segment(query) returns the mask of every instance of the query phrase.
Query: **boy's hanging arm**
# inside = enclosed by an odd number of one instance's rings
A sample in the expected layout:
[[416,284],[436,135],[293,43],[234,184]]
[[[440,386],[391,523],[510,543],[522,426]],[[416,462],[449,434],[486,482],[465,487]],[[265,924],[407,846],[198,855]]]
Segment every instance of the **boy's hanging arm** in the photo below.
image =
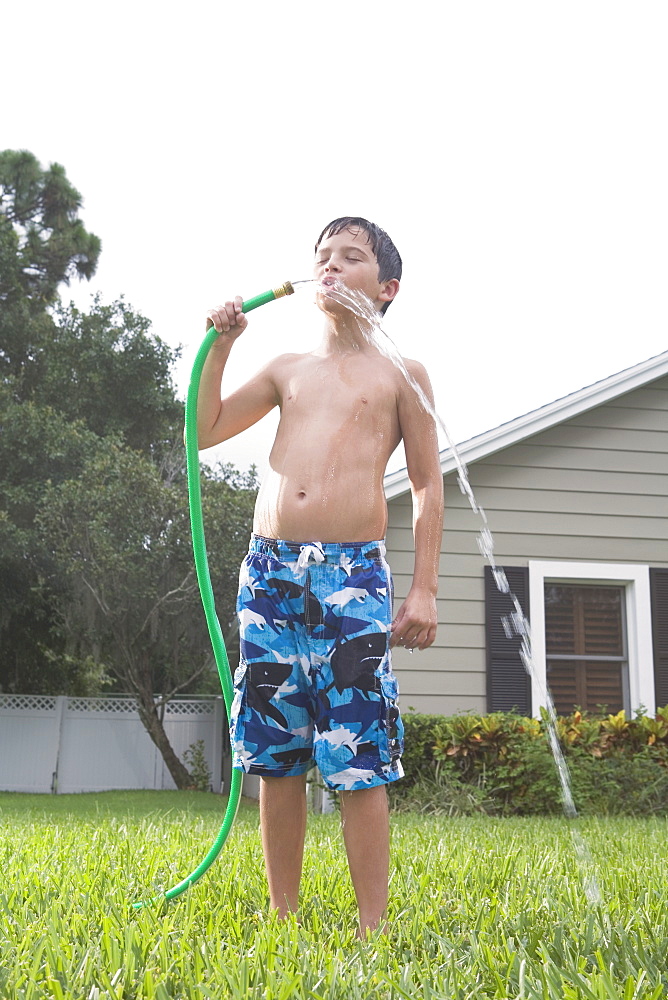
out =
[[[438,570],[442,539],[443,511],[443,483],[438,446],[437,428],[433,413],[427,412],[413,389],[407,387],[399,403],[399,416],[406,454],[407,468],[412,493],[415,558],[413,578],[409,593],[399,609],[392,624],[391,645],[402,645],[408,648],[425,649],[434,642],[437,625],[437,610]],[[420,387],[433,410],[433,395],[428,376],[423,366],[416,362],[407,362],[407,370]]]

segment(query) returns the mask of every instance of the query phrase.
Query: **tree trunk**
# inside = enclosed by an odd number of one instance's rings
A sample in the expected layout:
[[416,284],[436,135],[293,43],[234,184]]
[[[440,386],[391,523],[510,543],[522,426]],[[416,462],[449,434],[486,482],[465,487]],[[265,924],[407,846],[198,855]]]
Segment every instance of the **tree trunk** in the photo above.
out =
[[191,789],[194,784],[192,776],[173,750],[157,712],[152,694],[143,690],[137,690],[138,708],[141,720],[151,739],[159,750],[173,780],[179,790]]

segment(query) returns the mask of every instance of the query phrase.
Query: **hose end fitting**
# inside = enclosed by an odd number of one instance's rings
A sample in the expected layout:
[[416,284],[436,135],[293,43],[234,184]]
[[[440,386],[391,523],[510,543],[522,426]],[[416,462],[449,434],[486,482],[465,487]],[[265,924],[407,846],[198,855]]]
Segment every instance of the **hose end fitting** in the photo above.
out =
[[290,281],[286,281],[285,283],[277,288],[273,289],[273,291],[275,298],[278,298],[293,294],[294,292],[294,287]]

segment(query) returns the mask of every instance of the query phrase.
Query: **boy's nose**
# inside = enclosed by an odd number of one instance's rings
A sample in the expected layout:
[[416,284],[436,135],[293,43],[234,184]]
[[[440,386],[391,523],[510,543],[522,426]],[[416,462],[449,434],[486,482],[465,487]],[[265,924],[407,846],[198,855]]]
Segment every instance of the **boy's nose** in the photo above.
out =
[[341,270],[339,264],[335,261],[330,259],[327,263],[325,267],[326,272]]

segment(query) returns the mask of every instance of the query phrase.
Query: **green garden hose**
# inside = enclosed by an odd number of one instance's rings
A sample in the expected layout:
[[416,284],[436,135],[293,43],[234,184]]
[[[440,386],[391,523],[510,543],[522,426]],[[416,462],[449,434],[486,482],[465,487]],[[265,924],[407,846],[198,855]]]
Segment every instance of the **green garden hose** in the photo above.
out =
[[[208,331],[195,359],[186,401],[185,418],[185,443],[190,515],[196,573],[206,620],[216,662],[227,713],[229,717],[234,693],[227,654],[220,625],[215,608],[215,601],[211,584],[203,525],[197,429],[197,403],[203,366],[213,343],[219,335],[212,326]],[[192,873],[172,888],[150,901],[171,900],[185,891],[205,873],[216,859],[226,841],[238,809],[242,785],[242,771],[233,768],[227,806],[220,831],[206,856]],[[276,298],[292,294],[294,290],[292,283],[286,281],[283,285],[243,302],[242,311],[246,313]],[[132,904],[137,910],[147,903],[140,901]]]

